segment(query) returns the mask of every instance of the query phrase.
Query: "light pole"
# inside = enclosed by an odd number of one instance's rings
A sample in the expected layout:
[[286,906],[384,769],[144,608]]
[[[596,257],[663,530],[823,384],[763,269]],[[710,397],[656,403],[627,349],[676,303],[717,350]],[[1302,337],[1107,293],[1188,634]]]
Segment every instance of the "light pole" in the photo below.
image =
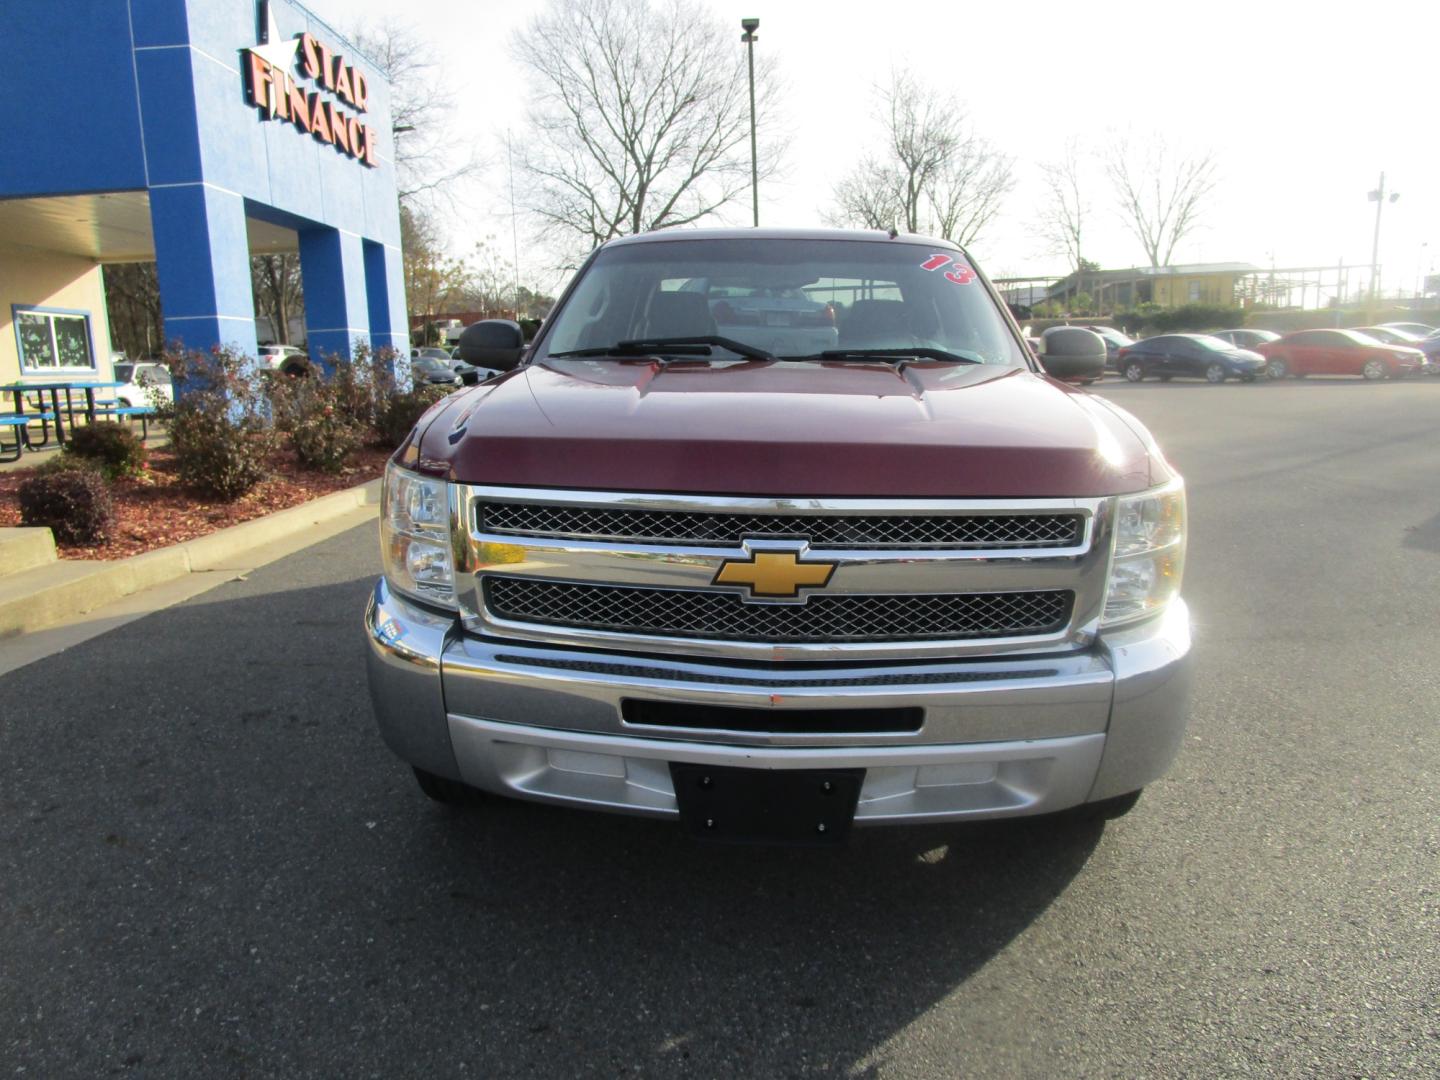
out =
[[752,167],[752,194],[753,226],[759,228],[758,196],[758,182],[756,134],[755,86],[754,73],[753,46],[758,37],[757,32],[759,24],[759,18],[743,18],[741,22],[742,28],[742,42],[747,45],[750,109],[750,135]]
[[[1373,304],[1378,298],[1379,274],[1378,252],[1382,209],[1388,197],[1385,188],[1385,174],[1381,172],[1378,187],[1367,194],[1368,200],[1376,202],[1376,213],[1372,252],[1371,275],[1371,300]],[[1399,197],[1399,193],[1389,192],[1388,201],[1393,204]]]

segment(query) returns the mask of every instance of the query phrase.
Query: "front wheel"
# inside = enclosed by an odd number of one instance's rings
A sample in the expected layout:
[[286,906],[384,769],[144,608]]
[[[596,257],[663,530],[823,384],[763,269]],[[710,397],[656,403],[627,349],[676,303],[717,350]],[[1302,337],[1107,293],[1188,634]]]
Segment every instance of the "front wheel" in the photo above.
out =
[[1124,369],[1124,374],[1126,379],[1131,382],[1137,383],[1143,380],[1145,376],[1145,370],[1143,366],[1137,362],[1129,362]]
[[1208,382],[1212,384],[1219,384],[1225,381],[1228,373],[1224,366],[1217,362],[1207,366],[1205,376]]
[[1284,379],[1289,373],[1287,363],[1282,357],[1273,357],[1268,362],[1265,370],[1268,377],[1272,379]]
[[1366,380],[1375,381],[1386,378],[1389,374],[1389,370],[1383,361],[1376,359],[1371,359],[1366,361],[1362,369],[1362,375]]

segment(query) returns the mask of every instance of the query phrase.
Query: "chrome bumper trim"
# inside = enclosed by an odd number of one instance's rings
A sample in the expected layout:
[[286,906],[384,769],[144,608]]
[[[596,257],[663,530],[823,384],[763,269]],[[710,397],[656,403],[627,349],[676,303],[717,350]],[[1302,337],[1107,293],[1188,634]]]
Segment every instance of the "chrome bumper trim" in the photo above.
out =
[[[1095,648],[1062,656],[838,665],[763,665],[627,655],[483,640],[463,634],[457,621],[393,595],[381,581],[366,614],[372,700],[383,738],[400,758],[425,770],[507,794],[641,813],[668,813],[673,807],[667,761],[696,761],[787,768],[851,765],[875,770],[862,795],[865,820],[924,820],[1043,812],[1138,789],[1164,774],[1182,743],[1190,678],[1188,610],[1178,601],[1160,618],[1105,634]],[[619,705],[627,697],[780,710],[904,706],[925,709],[920,732],[859,734],[763,733],[625,725]]]
[[[1045,659],[909,664],[853,664],[802,668],[630,657],[520,646],[464,636],[451,642],[443,661],[446,706],[449,713],[610,736],[640,735],[689,742],[722,742],[733,745],[934,744],[1048,738],[1104,732],[1111,706],[1113,675],[1104,660],[1090,652]],[[624,722],[621,703],[629,699],[762,709],[923,708],[924,726],[915,733],[835,734],[756,733],[716,729],[637,727]]]
[[456,631],[455,620],[419,606],[392,592],[383,578],[375,586],[366,609],[367,673],[372,704],[383,739],[395,754],[408,763],[449,779],[461,779],[446,725],[440,662],[448,640]]
[[829,747],[766,749],[586,734],[487,721],[451,714],[449,727],[464,780],[482,790],[537,800],[653,816],[679,816],[668,766],[670,762],[763,769],[866,769],[855,824],[910,823],[1042,813],[1066,808],[1084,801],[1106,740],[1102,734],[1033,741],[921,747]]

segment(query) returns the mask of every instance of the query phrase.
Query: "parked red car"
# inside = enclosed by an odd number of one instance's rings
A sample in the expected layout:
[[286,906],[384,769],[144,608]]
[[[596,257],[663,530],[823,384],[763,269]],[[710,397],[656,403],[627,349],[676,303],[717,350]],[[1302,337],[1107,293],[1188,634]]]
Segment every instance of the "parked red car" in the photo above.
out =
[[1266,373],[1272,378],[1313,375],[1358,375],[1371,380],[1400,377],[1417,373],[1423,369],[1426,357],[1418,348],[1386,345],[1358,331],[1346,329],[1292,331],[1275,341],[1253,346],[1251,350],[1267,358]]

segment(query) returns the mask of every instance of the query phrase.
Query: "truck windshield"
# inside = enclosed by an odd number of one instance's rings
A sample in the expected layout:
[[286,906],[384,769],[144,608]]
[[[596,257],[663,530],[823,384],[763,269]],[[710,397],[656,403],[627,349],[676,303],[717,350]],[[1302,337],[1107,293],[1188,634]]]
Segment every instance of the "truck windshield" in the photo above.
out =
[[[883,351],[898,355],[911,348],[947,352],[989,365],[1024,366],[1024,354],[966,257],[957,249],[890,240],[771,238],[675,238],[609,247],[596,257],[554,318],[536,358],[601,349],[627,342],[721,337],[785,359],[820,359],[822,353]],[[717,344],[708,347],[713,356],[739,359],[741,354]]]

